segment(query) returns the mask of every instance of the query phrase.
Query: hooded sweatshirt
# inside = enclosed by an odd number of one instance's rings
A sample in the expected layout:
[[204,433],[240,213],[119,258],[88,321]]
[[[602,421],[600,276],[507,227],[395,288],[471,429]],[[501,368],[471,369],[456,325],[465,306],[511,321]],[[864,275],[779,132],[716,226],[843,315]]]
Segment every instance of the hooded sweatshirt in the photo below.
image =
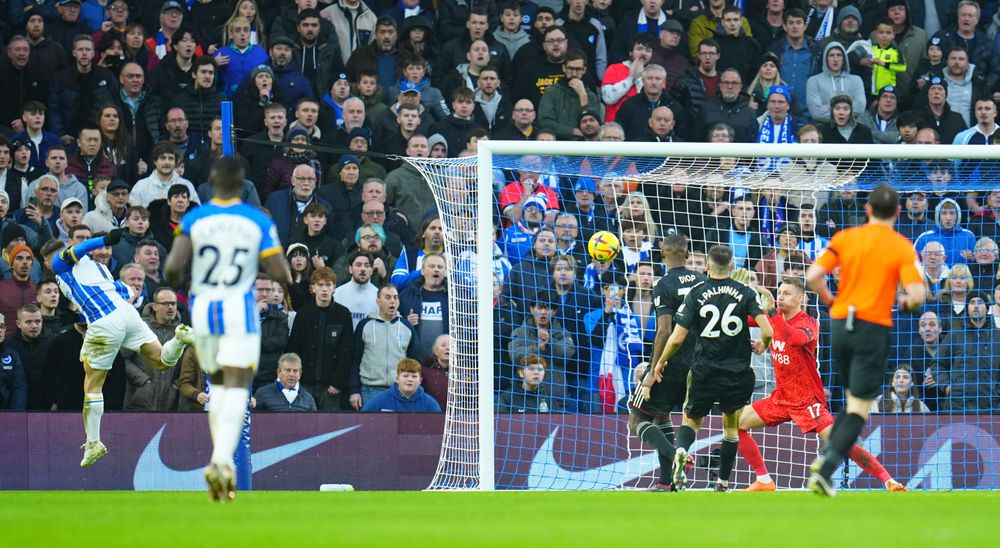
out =
[[398,384],[394,383],[387,391],[381,393],[365,403],[361,411],[366,412],[440,412],[441,408],[435,399],[425,392],[422,386],[418,386],[416,392],[407,398],[399,391]]
[[[935,226],[916,238],[915,247],[919,254],[929,242],[938,242],[943,246],[946,254],[946,263],[949,268],[957,264],[964,264],[968,262],[960,253],[965,250],[972,251],[976,243],[976,237],[971,231],[962,227],[962,211],[957,202],[949,197],[939,203],[935,209]],[[941,223],[941,216],[942,208],[947,204],[951,204],[956,211],[956,221],[952,228],[944,228]]]
[[[850,66],[845,49],[839,42],[833,41],[824,48],[821,60],[822,64],[822,71],[808,79],[806,91],[807,107],[811,118],[818,122],[826,122],[830,120],[830,99],[837,95],[849,95],[852,99],[853,112],[860,113],[865,111],[867,104],[864,83],[860,76],[850,74]],[[828,65],[827,59],[829,52],[833,49],[839,49],[844,56],[844,64],[839,74],[833,74]]]
[[354,354],[348,383],[351,394],[360,394],[362,385],[378,387],[389,387],[394,383],[398,362],[405,358],[419,359],[420,345],[417,334],[411,325],[398,315],[391,320],[387,321],[381,318],[377,312],[370,315],[359,323],[355,330]]

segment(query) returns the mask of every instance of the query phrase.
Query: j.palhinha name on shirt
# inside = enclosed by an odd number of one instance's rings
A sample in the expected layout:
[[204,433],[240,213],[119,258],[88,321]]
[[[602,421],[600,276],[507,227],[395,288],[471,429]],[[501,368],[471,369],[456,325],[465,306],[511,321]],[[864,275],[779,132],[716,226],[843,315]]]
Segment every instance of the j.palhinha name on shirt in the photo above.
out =
[[734,298],[739,302],[741,301],[744,295],[737,288],[726,285],[709,288],[702,292],[698,300],[699,306],[703,305],[711,297],[719,295],[728,295]]

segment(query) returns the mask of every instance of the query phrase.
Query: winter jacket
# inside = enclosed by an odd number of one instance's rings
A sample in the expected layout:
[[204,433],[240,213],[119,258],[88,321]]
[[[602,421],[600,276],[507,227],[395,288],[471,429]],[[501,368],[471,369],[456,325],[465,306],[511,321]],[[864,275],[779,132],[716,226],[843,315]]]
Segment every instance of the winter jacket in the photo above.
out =
[[268,63],[274,73],[274,78],[276,85],[279,89],[281,95],[289,106],[296,105],[299,99],[314,96],[313,92],[312,85],[309,81],[292,63],[281,67],[274,66],[273,61]]
[[673,133],[683,139],[687,139],[689,126],[687,111],[664,90],[656,100],[650,100],[645,93],[640,93],[624,102],[616,115],[616,122],[620,124],[625,131],[626,141],[637,141],[642,140],[649,127],[648,122],[653,110],[658,107],[663,106],[669,107],[673,113],[675,122]]
[[846,139],[832,121],[819,125],[823,143],[852,144],[874,144],[872,132],[867,126],[860,124],[852,120],[849,125],[852,126],[850,137]]
[[117,77],[108,69],[94,65],[89,73],[80,73],[74,63],[57,74],[52,82],[46,115],[46,126],[54,133],[76,137],[80,128],[89,119],[98,91],[116,87]]
[[0,82],[4,82],[4,100],[0,102],[0,124],[8,128],[11,122],[21,119],[21,109],[26,102],[34,100],[44,103],[49,99],[51,75],[45,73],[30,63],[21,68],[15,68],[7,55],[3,55],[0,59]]
[[383,52],[378,49],[377,44],[373,42],[354,51],[349,58],[345,69],[352,82],[359,80],[361,71],[374,71],[378,76],[378,83],[384,88],[390,87],[396,80],[395,68],[398,54],[395,50],[390,52]]
[[24,368],[17,351],[10,348],[0,341],[0,410],[23,411],[27,410],[28,396],[28,386]]
[[210,129],[212,120],[221,115],[221,103],[226,100],[216,88],[199,89],[192,85],[176,94],[173,100],[173,106],[183,109],[189,124],[188,135],[191,143],[197,145],[207,140],[207,135]]
[[894,113],[889,120],[881,120],[878,115],[877,110],[877,103],[872,108],[863,113],[859,119],[858,122],[871,130],[874,142],[878,144],[899,144],[899,134],[897,126],[897,118]]
[[93,188],[94,179],[99,176],[109,179],[113,179],[116,173],[116,169],[105,156],[99,153],[96,157],[89,161],[85,159],[78,153],[69,156],[66,171],[67,175],[73,176],[85,186],[88,193],[88,200],[84,202],[85,209],[90,209],[90,192]]
[[219,68],[221,84],[224,97],[229,98],[233,97],[241,83],[248,78],[252,71],[259,65],[265,64],[270,59],[267,53],[262,47],[255,45],[249,45],[245,51],[241,52],[229,44],[220,48],[212,57],[218,57],[224,55],[229,57],[229,63]]
[[147,77],[147,83],[152,91],[159,96],[163,105],[171,105],[182,91],[194,87],[193,80],[190,67],[187,71],[181,69],[176,62],[176,53],[172,50],[157,65]]
[[[423,285],[424,281],[423,276],[417,276],[408,284],[399,289],[399,309],[401,314],[408,314],[411,309],[418,313],[423,309],[424,293]],[[445,333],[448,333],[449,320],[448,289],[445,284],[440,291],[443,297],[441,301],[441,317],[443,324]],[[420,333],[420,324],[415,329],[419,337]]]
[[497,407],[497,413],[519,414],[532,413],[547,413],[560,411],[556,407],[557,402],[548,391],[544,385],[533,391],[526,390],[523,385],[515,379],[516,385],[509,390],[502,392]]
[[405,358],[419,359],[421,346],[416,331],[399,315],[388,321],[384,320],[377,313],[370,315],[359,323],[354,335],[353,357],[348,385],[351,394],[360,394],[362,385],[377,387],[389,387],[394,383],[398,363]]
[[322,18],[328,20],[332,25],[338,44],[342,64],[346,65],[352,52],[361,47],[368,45],[373,40],[377,16],[363,1],[359,1],[356,7],[351,8],[343,0],[339,0],[325,8],[320,12]]
[[341,391],[348,387],[348,374],[354,350],[353,327],[350,311],[335,302],[331,302],[329,306],[321,309],[314,301],[297,311],[288,340],[287,351],[298,353],[302,361],[302,370],[301,383],[308,385],[333,386]]
[[[271,215],[276,227],[280,241],[285,242],[291,241],[293,235],[301,234],[304,228],[301,218],[292,195],[292,189],[288,188],[271,194],[267,199],[264,206]],[[312,199],[326,207],[329,215],[331,207],[327,201],[314,194]]]
[[411,227],[419,226],[421,220],[426,212],[436,206],[432,191],[423,177],[415,167],[405,162],[402,166],[388,173],[385,180],[387,194],[386,203],[394,207],[405,215]]
[[463,119],[453,115],[445,118],[435,123],[430,130],[430,135],[439,134],[446,139],[449,155],[447,156],[454,157],[464,150],[468,141],[468,134],[470,130],[476,128],[485,129],[485,127],[480,125],[474,117],[467,119]]
[[[972,251],[975,247],[976,237],[971,231],[961,226],[962,218],[962,209],[954,199],[946,198],[939,203],[935,209],[935,226],[916,238],[915,247],[919,254],[929,242],[938,242],[944,247],[946,258],[946,264],[950,267],[956,264],[964,264],[968,261],[960,254],[964,250]],[[952,228],[946,229],[942,227],[940,217],[942,208],[945,203],[949,203],[955,208],[957,217],[955,224]]]
[[101,191],[94,200],[95,204],[94,209],[86,213],[83,218],[82,223],[88,226],[94,233],[101,232],[108,232],[116,228],[122,227],[127,217],[127,212],[128,204],[126,204],[126,208],[121,219],[116,219],[107,200],[107,191]]
[[699,141],[708,141],[707,131],[714,125],[720,123],[725,123],[734,129],[735,137],[735,142],[748,143],[756,142],[758,129],[756,118],[756,111],[750,108],[748,102],[741,97],[732,102],[727,102],[718,94],[714,101],[705,102],[698,115],[698,129],[694,136]]
[[510,359],[513,364],[518,364],[522,358],[528,355],[535,355],[545,358],[548,364],[546,375],[546,382],[552,386],[554,395],[558,398],[565,393],[567,364],[576,354],[576,344],[573,337],[557,320],[551,320],[548,330],[550,340],[542,349],[538,334],[538,328],[535,324],[533,318],[529,316],[522,325],[513,330],[509,347]]
[[996,408],[1000,383],[1000,330],[994,327],[992,319],[987,316],[986,323],[981,327],[976,327],[968,317],[962,323],[961,327],[950,332],[943,343],[939,359],[940,371],[934,370],[938,386],[949,387],[947,408],[954,412],[989,412]]
[[[858,76],[851,73],[846,50],[840,43],[833,41],[824,48],[820,61],[822,68],[821,72],[809,78],[806,85],[806,103],[811,119],[817,122],[826,122],[830,120],[830,99],[838,95],[848,95],[852,100],[853,112],[857,115],[865,111],[867,104],[863,80]],[[832,49],[839,49],[844,56],[844,65],[838,75],[832,74],[827,62],[827,56]]]
[[148,163],[152,164],[152,159],[147,157],[153,146],[161,140],[160,121],[165,114],[162,101],[151,90],[147,84],[141,91],[139,105],[134,113],[122,98],[123,92],[117,86],[99,90],[96,95],[95,104],[95,110],[107,103],[115,105],[122,114],[121,124],[131,134],[136,151],[139,157],[147,159]]
[[598,78],[602,77],[608,65],[608,45],[601,21],[593,17],[592,10],[587,9],[581,21],[572,20],[568,15],[568,8],[556,17],[556,24],[564,31],[571,42],[575,41],[587,56],[588,66]]
[[756,39],[744,33],[741,28],[738,36],[729,36],[719,29],[713,38],[719,43],[719,60],[715,69],[720,73],[725,70],[731,68],[738,71],[745,83],[753,79],[755,69],[760,60],[761,48]]
[[941,116],[936,116],[927,105],[926,97],[919,104],[915,106],[914,111],[922,118],[922,122],[937,131],[940,139],[940,143],[952,143],[955,137],[967,127],[964,116],[959,113],[953,111],[949,103],[945,102]]
[[258,388],[254,393],[256,403],[255,412],[316,412],[317,408],[315,400],[308,390],[299,383],[296,397],[292,402],[288,401],[277,382],[273,381]]
[[[161,370],[143,355],[123,348],[122,353],[125,360],[125,369],[128,382],[126,386],[125,409],[136,411],[176,411],[178,402],[178,393],[174,383],[175,371],[171,369]],[[142,313],[142,318],[155,335],[161,344],[173,338],[175,329],[180,323],[180,316],[176,315],[168,324],[160,324],[156,322],[152,304],[147,304]]]
[[441,412],[441,408],[437,401],[425,392],[422,386],[418,386],[414,394],[408,397],[404,396],[400,391],[397,383],[393,383],[387,390],[375,396],[362,407],[361,412],[430,412],[434,413]]
[[[509,100],[507,95],[499,91],[495,92],[492,100],[486,102],[480,89],[474,92],[474,100],[476,104],[474,108],[473,115],[474,123],[479,126],[487,129],[491,135],[495,135],[495,131],[508,126],[511,122],[513,107]],[[492,110],[493,114],[492,119],[487,115],[487,109]]]
[[[433,116],[435,121],[444,119],[451,114],[448,104],[441,92],[438,88],[431,86],[429,78],[425,78],[416,85],[421,90],[420,97],[421,103]],[[391,104],[396,102],[403,82],[402,79],[386,89],[386,103]]]
[[574,140],[573,130],[578,127],[578,120],[580,112],[585,108],[595,111],[600,108],[600,103],[596,94],[588,88],[586,92],[588,104],[583,107],[577,93],[568,86],[567,78],[561,78],[557,83],[549,87],[542,96],[538,108],[538,119],[541,126],[554,131],[559,140]]
[[[706,7],[702,14],[696,17],[692,20],[687,34],[690,56],[694,60],[698,60],[698,47],[702,40],[714,37],[717,29],[721,23],[721,19],[717,19]],[[741,17],[741,27],[745,36],[752,37],[752,31],[747,17]]]

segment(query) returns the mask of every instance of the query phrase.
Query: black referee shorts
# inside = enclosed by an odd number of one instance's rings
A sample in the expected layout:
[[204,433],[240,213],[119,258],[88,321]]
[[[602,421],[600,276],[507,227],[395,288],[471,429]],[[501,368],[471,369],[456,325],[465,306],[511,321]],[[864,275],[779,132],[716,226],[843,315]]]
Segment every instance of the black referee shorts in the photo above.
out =
[[854,396],[866,400],[873,400],[881,393],[883,381],[888,367],[888,356],[890,343],[891,327],[855,319],[854,331],[846,331],[846,320],[831,319],[832,350],[831,354],[836,370],[840,374],[843,386]]
[[689,418],[698,419],[705,417],[709,414],[714,404],[718,402],[723,413],[731,413],[750,403],[755,384],[755,375],[749,367],[739,372],[705,367],[700,365],[692,368],[689,374],[687,396],[684,408],[685,412]]

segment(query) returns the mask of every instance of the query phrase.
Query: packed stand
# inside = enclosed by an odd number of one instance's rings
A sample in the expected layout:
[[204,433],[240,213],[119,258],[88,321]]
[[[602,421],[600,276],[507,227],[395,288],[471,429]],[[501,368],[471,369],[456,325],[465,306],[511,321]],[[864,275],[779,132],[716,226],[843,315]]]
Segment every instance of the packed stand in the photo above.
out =
[[[480,139],[673,142],[957,144],[1000,144],[996,102],[1000,99],[1000,16],[997,3],[896,0],[846,1],[744,0],[740,8],[721,0],[357,0],[317,1],[8,0],[1,2],[0,123],[0,361],[0,409],[80,410],[82,373],[77,357],[85,328],[49,270],[51,257],[66,247],[117,228],[127,229],[122,242],[94,253],[129,290],[128,298],[163,342],[188,313],[185,293],[165,286],[161,265],[182,215],[213,197],[207,173],[224,146],[220,102],[233,101],[238,157],[247,170],[242,200],[266,209],[274,220],[295,278],[287,289],[261,274],[256,285],[263,341],[253,400],[260,411],[436,411],[446,406],[450,355],[448,270],[443,225],[426,179],[398,156],[441,158],[473,155]],[[630,166],[620,158],[589,158],[574,177],[555,176],[554,158],[529,157],[496,175],[495,336],[498,411],[511,413],[618,412],[642,362],[649,359],[658,324],[652,290],[665,268],[658,251],[663,235],[681,231],[694,243],[687,265],[704,272],[708,244],[729,244],[754,283],[774,289],[784,275],[799,276],[837,231],[865,222],[864,192],[783,192],[783,178],[809,179],[820,189],[859,175],[836,161],[799,160],[750,165],[722,160],[710,178],[689,186],[681,169],[672,185],[627,181]],[[955,192],[986,182],[984,169],[943,160],[881,163],[876,177],[927,189],[905,192],[898,230],[915,243],[932,302],[919,317],[900,317],[885,394],[874,404],[879,412],[989,412],[996,409],[1000,360],[1000,290],[997,279],[1000,192]],[[145,411],[204,410],[208,387],[190,348],[178,368],[162,372],[138,355],[122,351],[105,385],[109,409]],[[591,235],[606,229],[620,236],[623,253],[610,264],[592,260],[584,248]],[[773,178],[772,190],[750,192],[726,179],[751,172]],[[828,357],[820,353],[825,383],[834,385]],[[766,393],[767,367],[760,367],[757,382]],[[825,309],[809,307],[828,326]]]

